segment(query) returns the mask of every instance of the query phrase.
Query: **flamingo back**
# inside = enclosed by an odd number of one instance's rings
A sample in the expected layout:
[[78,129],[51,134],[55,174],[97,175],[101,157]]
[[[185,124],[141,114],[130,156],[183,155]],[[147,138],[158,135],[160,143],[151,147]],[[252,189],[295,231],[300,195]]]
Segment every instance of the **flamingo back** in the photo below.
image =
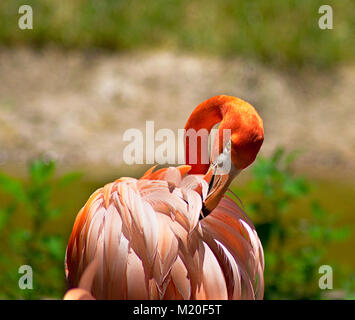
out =
[[233,198],[225,195],[216,208],[206,217],[200,220],[201,209],[208,192],[208,184],[202,175],[188,175],[189,165],[162,169],[155,171],[151,168],[140,179],[128,178],[121,178],[94,192],[77,216],[68,244],[66,256],[66,275],[71,286],[77,287],[84,272],[93,260],[97,261],[96,270],[91,287],[91,294],[98,299],[261,299],[263,295],[263,280],[264,260],[262,246],[252,223],[245,213]]

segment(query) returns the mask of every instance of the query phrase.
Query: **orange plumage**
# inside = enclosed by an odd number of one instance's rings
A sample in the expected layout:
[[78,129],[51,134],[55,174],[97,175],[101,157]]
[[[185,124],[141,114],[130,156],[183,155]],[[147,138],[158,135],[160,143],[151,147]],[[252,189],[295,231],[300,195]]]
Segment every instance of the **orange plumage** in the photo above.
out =
[[[97,299],[261,299],[263,295],[263,280],[264,260],[262,246],[252,223],[245,213],[231,196],[225,195],[228,186],[238,172],[254,161],[263,139],[262,121],[252,106],[237,98],[225,96],[218,96],[208,100],[196,108],[190,117],[185,128],[205,128],[209,131],[215,123],[222,121],[219,129],[229,127],[232,131],[230,155],[235,168],[229,173],[218,177],[212,165],[205,167],[200,163],[157,170],[150,169],[139,179],[121,178],[94,192],[77,216],[68,244],[66,258],[66,268],[68,280],[71,285],[80,289],[71,289],[66,295],[66,299],[84,299],[93,297]],[[90,281],[84,285],[82,280],[89,277]],[[192,167],[193,172],[199,174],[188,174]],[[203,212],[208,215],[201,220]],[[223,153],[223,146],[219,151]]]

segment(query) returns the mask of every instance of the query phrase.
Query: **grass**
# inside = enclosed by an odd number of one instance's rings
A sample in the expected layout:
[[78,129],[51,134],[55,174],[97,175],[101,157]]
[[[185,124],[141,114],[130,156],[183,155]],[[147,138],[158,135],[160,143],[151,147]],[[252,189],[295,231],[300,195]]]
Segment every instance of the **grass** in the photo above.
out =
[[291,66],[295,67],[312,66],[320,68],[327,68],[342,62],[354,61],[354,47],[349,40],[355,29],[352,17],[355,7],[354,1],[348,0],[336,1],[330,0],[326,3],[332,5],[334,16],[334,30],[321,30],[318,26],[319,13],[318,9],[324,2],[316,0],[258,0],[254,1],[218,0],[154,0],[150,1],[126,0],[103,0],[99,1],[81,0],[74,1],[70,0],[33,0],[26,2],[32,6],[34,15],[33,30],[21,30],[16,26],[19,17],[18,8],[24,2],[17,0],[6,0],[0,2],[0,45],[32,45],[38,47],[53,44],[66,48],[102,48],[112,50],[143,50],[155,48],[166,48],[213,55],[232,56],[238,55],[279,66]]

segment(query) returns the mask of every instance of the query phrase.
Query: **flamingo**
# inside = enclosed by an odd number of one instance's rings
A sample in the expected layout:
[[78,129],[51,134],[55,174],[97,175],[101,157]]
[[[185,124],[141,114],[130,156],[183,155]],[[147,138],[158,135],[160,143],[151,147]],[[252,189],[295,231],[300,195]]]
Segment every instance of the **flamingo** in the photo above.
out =
[[[253,162],[263,142],[264,134],[262,119],[250,104],[236,97],[221,95],[211,98],[198,105],[187,121],[185,129],[207,129],[209,133],[213,127],[220,122],[216,141],[221,141],[223,129],[229,129],[231,133],[229,142],[217,144],[217,157],[208,164],[201,162],[201,156],[197,156],[196,164],[190,161],[189,144],[186,140],[186,165],[155,170],[151,168],[139,179],[123,177],[95,191],[77,215],[68,243],[66,255],[66,276],[71,287],[77,287],[66,292],[65,299],[179,299],[187,300],[202,299],[262,299],[264,290],[264,258],[262,245],[253,224],[232,193],[226,194],[230,184],[237,174]],[[218,164],[229,155],[232,163],[230,172],[217,173]]]

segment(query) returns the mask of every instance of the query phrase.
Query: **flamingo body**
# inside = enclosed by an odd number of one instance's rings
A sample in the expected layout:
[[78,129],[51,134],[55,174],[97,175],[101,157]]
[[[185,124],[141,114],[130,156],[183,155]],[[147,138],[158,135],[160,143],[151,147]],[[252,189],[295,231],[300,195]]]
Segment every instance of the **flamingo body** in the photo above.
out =
[[[206,101],[196,108],[190,117],[185,128],[205,128],[209,131],[214,124],[221,120],[220,128],[232,128],[231,143],[219,149],[224,160],[226,150],[230,152],[234,168],[230,173],[217,174],[215,162],[209,167],[199,162],[195,164],[166,168],[155,171],[152,167],[140,179],[121,178],[94,192],[77,216],[68,244],[66,256],[66,272],[68,280],[73,289],[66,294],[65,299],[186,299],[259,299],[263,298],[264,284],[263,278],[264,262],[263,249],[253,224],[242,209],[232,197],[225,194],[229,185],[238,172],[253,162],[263,140],[262,121],[252,106],[237,98],[225,96],[217,96]],[[207,216],[200,219],[204,212]]]
[[176,168],[172,167],[154,172],[150,171],[138,180],[131,178],[122,178],[98,190],[93,194],[77,216],[67,249],[67,276],[73,286],[77,286],[84,271],[96,256],[98,262],[97,271],[91,290],[94,297],[100,299],[245,299],[263,298],[263,274],[264,262],[262,246],[251,221],[233,199],[225,196],[214,211],[207,217],[199,221],[202,202],[207,196],[208,183],[200,175],[187,175],[188,165]]

